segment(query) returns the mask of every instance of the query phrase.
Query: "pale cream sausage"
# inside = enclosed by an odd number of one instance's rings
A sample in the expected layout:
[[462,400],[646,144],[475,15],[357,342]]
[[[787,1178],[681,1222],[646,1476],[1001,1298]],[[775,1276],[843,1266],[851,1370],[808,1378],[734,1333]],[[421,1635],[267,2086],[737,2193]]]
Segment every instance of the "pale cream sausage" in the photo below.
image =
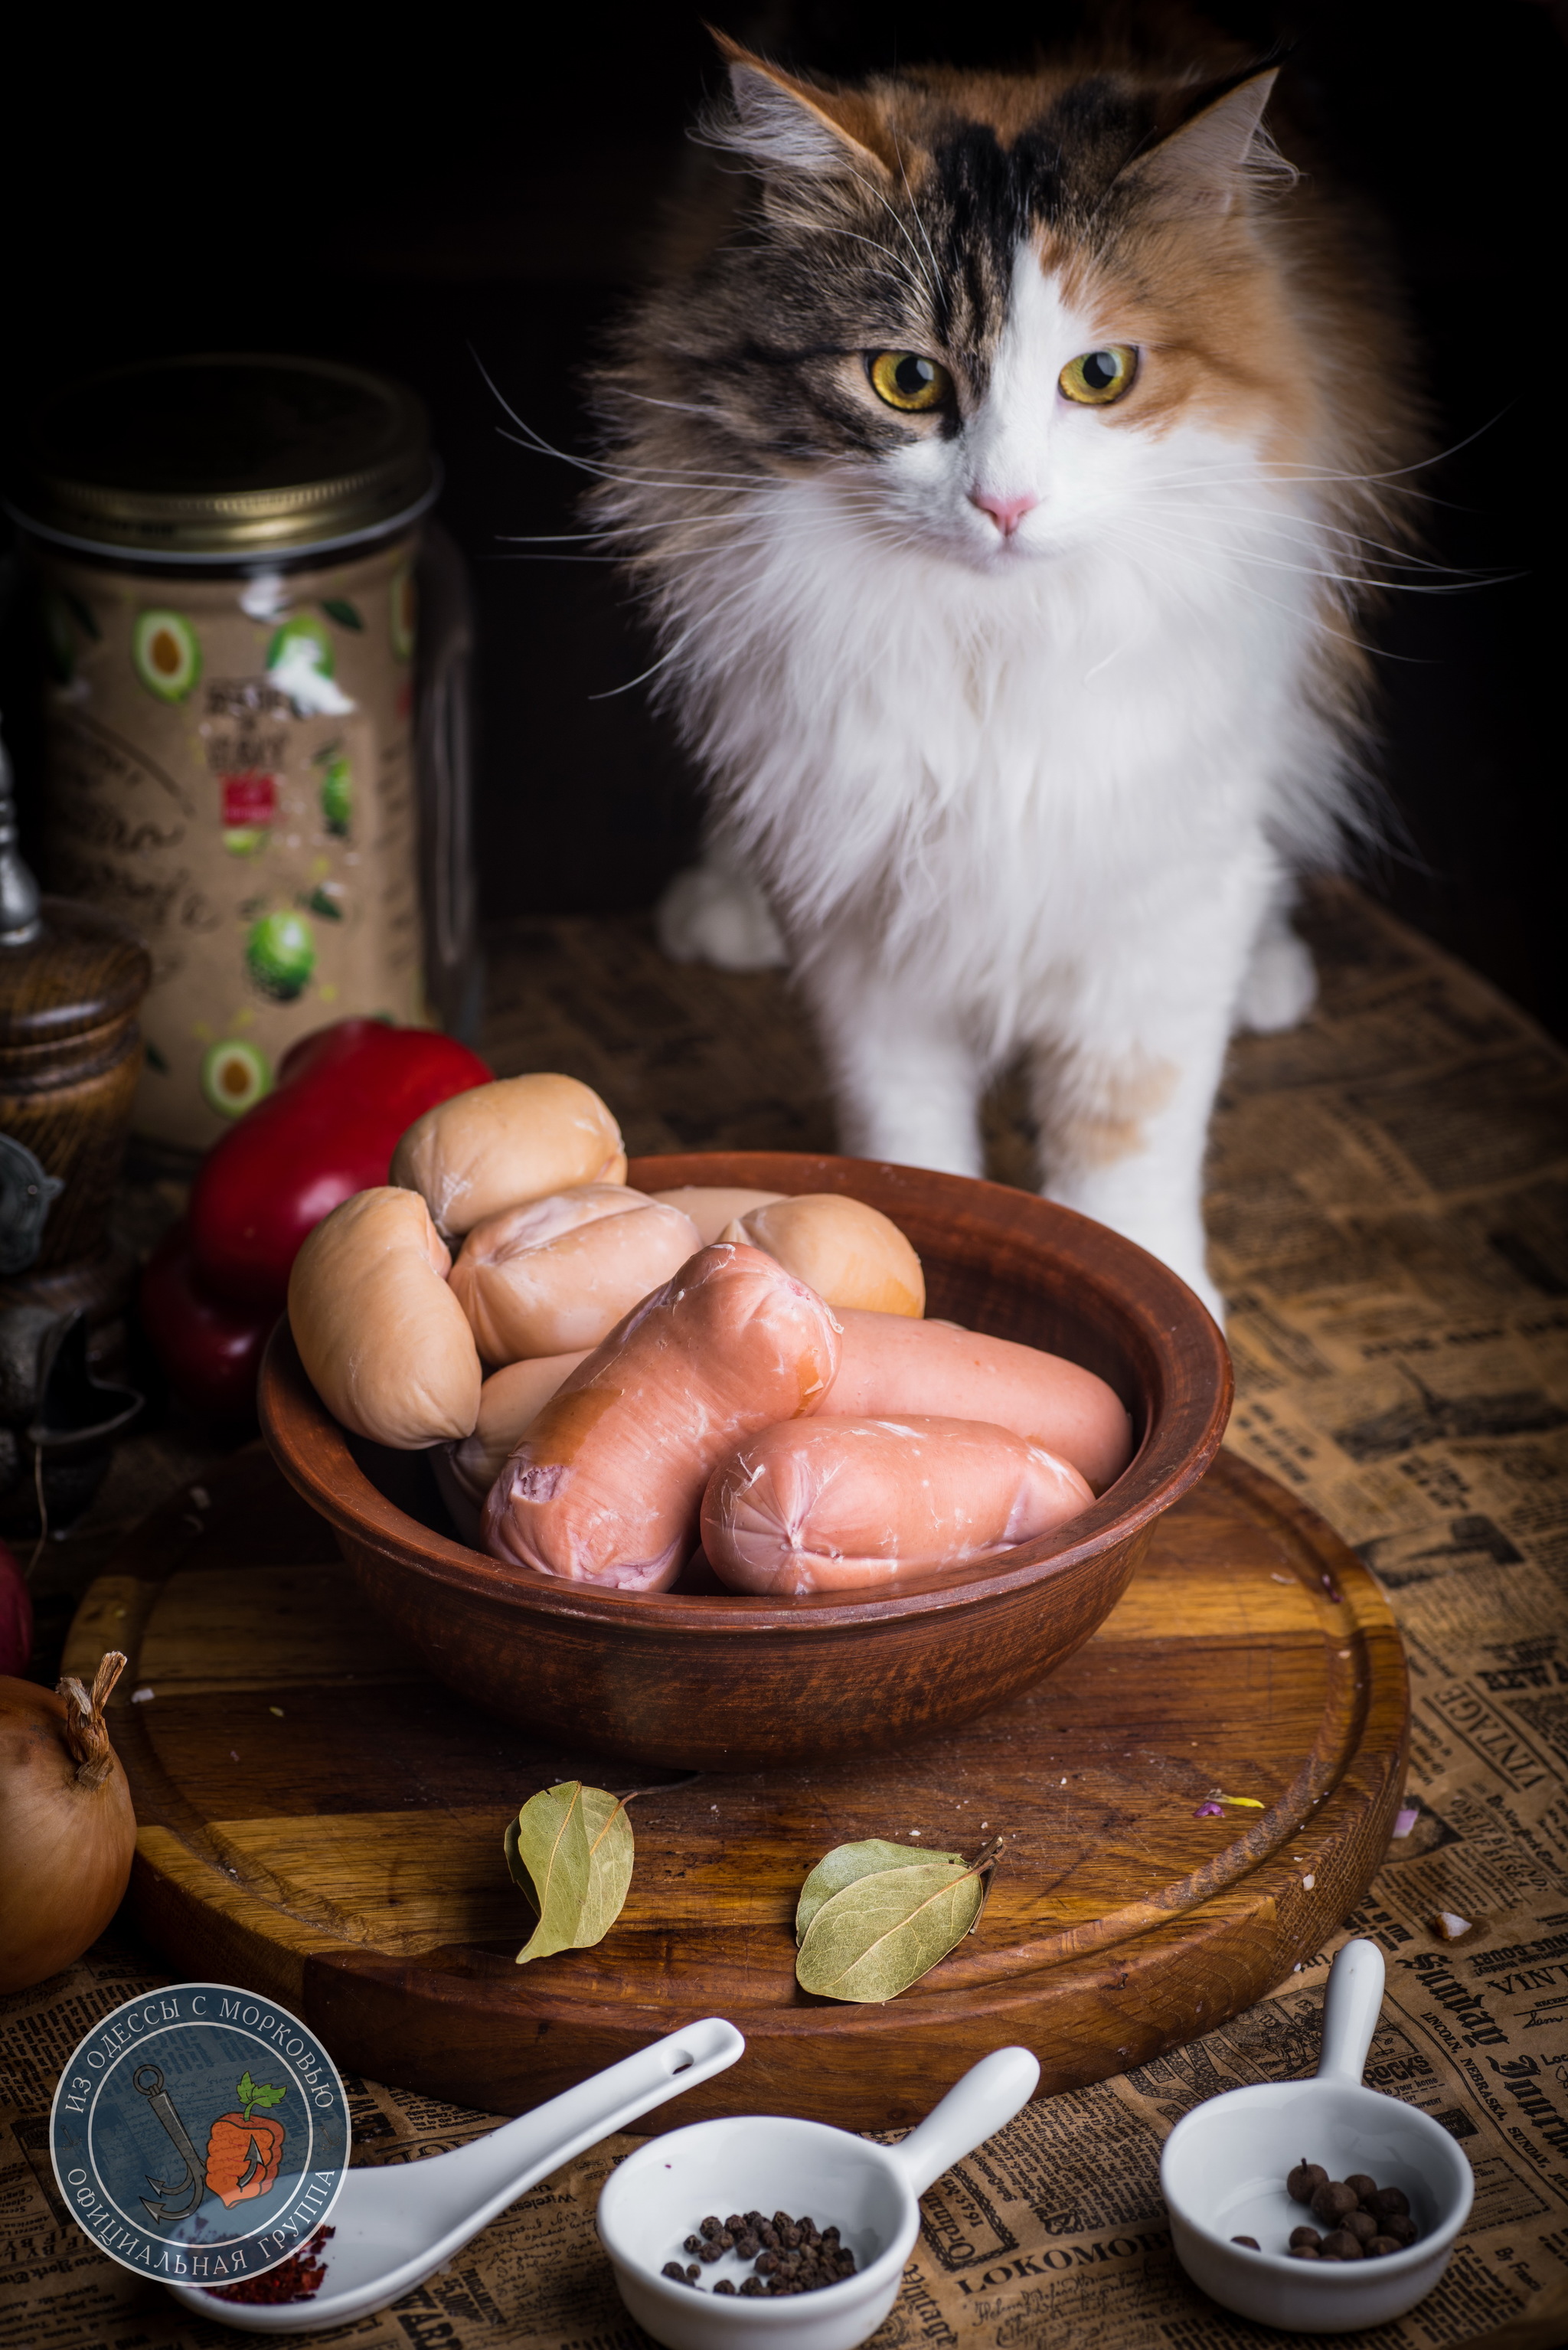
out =
[[403,1133],[391,1161],[390,1180],[421,1193],[441,1232],[459,1239],[485,1218],[511,1207],[587,1182],[623,1183],[627,1161],[618,1124],[605,1104],[590,1087],[569,1076],[540,1072],[473,1088],[429,1109]]
[[503,1367],[483,1381],[474,1430],[449,1455],[454,1475],[476,1504],[481,1504],[510,1455],[521,1441],[544,1406],[586,1357],[587,1349],[519,1361]]
[[694,1545],[702,1490],[713,1467],[742,1437],[816,1409],[838,1366],[838,1326],[822,1301],[760,1251],[723,1244],[706,1247],[632,1312],[546,1403],[493,1486],[483,1520],[485,1547],[496,1556],[566,1578],[642,1592],[668,1587]]
[[288,1317],[305,1369],[327,1409],[355,1432],[399,1449],[420,1449],[468,1436],[477,1422],[483,1373],[472,1330],[446,1281],[451,1258],[420,1195],[403,1188],[383,1187],[358,1192],[341,1203],[309,1233],[294,1263],[288,1288]]
[[822,1296],[836,1310],[854,1308],[916,1317],[924,1314],[925,1286],[920,1261],[908,1239],[888,1217],[864,1202],[843,1194],[792,1196],[747,1212],[720,1236],[761,1246]]
[[657,1201],[676,1208],[691,1218],[704,1245],[720,1240],[730,1222],[785,1196],[769,1191],[734,1187],[687,1186],[649,1194]]
[[487,1218],[469,1232],[452,1272],[451,1287],[469,1318],[483,1357],[494,1365],[597,1346],[637,1302],[677,1270],[701,1244],[691,1218],[622,1185],[583,1185]]
[[955,1419],[921,1417],[904,1421],[821,1416],[768,1429],[742,1444],[715,1470],[707,1485],[700,1521],[703,1551],[718,1577],[733,1589],[754,1594],[846,1593],[891,1585],[910,1575],[973,1565],[1036,1539],[1080,1513],[1095,1498],[1084,1478],[1069,1464],[1001,1427]]
[[983,1420],[1010,1430],[1073,1464],[1098,1493],[1119,1476],[1132,1456],[1132,1429],[1127,1411],[1110,1386],[1076,1363],[1014,1342],[983,1336],[949,1323],[847,1310],[841,1315],[844,1329],[840,1369],[826,1409],[840,1416],[879,1418],[939,1415]]

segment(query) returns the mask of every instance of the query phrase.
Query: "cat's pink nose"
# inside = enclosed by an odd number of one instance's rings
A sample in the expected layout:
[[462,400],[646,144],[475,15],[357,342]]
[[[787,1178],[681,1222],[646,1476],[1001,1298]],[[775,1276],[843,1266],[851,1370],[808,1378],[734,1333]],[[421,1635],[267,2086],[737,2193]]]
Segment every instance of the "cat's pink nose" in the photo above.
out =
[[980,510],[989,515],[1005,539],[1015,534],[1024,515],[1034,508],[1038,502],[1036,498],[1027,494],[1009,497],[976,487],[969,494],[971,502]]

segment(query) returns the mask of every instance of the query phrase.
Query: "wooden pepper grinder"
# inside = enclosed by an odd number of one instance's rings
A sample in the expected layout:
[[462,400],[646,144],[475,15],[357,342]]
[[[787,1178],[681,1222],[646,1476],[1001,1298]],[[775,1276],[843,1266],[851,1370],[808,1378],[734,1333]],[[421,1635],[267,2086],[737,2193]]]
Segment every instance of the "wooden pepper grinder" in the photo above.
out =
[[57,1313],[85,1307],[95,1360],[117,1352],[136,1271],[134,1259],[111,1243],[108,1229],[109,1203],[121,1168],[143,1053],[135,1014],[152,977],[149,955],[134,934],[111,916],[71,900],[42,896],[18,852],[9,763],[0,743],[0,1308],[35,1305]]

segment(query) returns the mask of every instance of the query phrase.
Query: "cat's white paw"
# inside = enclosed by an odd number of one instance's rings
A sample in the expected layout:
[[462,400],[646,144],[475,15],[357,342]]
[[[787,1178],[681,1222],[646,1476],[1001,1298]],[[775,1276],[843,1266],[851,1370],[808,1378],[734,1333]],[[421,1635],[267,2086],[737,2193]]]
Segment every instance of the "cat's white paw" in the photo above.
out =
[[1311,1011],[1317,995],[1317,977],[1310,950],[1285,922],[1269,923],[1259,935],[1237,999],[1236,1025],[1257,1034],[1274,1034],[1295,1026]]
[[784,941],[763,894],[750,881],[713,864],[701,864],[680,872],[666,889],[656,910],[657,932],[661,949],[671,960],[684,962],[703,962],[732,972],[783,967],[789,961]]

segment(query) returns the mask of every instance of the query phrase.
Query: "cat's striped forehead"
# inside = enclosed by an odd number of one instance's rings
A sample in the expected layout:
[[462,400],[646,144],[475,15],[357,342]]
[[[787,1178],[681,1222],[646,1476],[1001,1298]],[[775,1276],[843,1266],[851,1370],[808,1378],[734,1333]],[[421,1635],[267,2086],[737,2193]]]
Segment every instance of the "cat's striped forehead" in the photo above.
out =
[[1246,228],[1246,207],[1170,184],[1176,175],[1238,179],[1268,88],[1234,76],[1220,88],[1115,70],[986,76],[919,68],[844,91],[804,82],[732,49],[733,122],[712,126],[716,140],[741,152],[762,180],[762,201],[708,278],[707,350],[723,376],[709,395],[738,418],[748,401],[776,456],[890,448],[909,438],[910,421],[868,401],[846,359],[879,347],[930,353],[952,371],[960,394],[934,429],[955,434],[984,399],[1016,300],[1021,256],[1032,254],[1062,300],[1093,333],[1125,341],[1182,342],[1185,355],[1156,399],[1152,378],[1126,414],[1153,426],[1192,394],[1207,354],[1220,398],[1232,407],[1246,372],[1235,354],[1262,348],[1258,312],[1269,275]]
[[[1107,194],[1124,166],[1163,128],[1156,96],[1118,75],[1066,82],[1049,77],[968,76],[934,69],[875,83],[847,98],[821,96],[824,115],[857,153],[859,203],[873,234],[857,275],[861,294],[885,271],[886,247],[912,234],[924,266],[914,271],[942,340],[961,339],[978,355],[1001,333],[1018,247],[1026,241],[1059,250],[1098,241]],[[795,182],[786,216],[796,228],[832,232],[842,221],[843,185],[829,173]]]

